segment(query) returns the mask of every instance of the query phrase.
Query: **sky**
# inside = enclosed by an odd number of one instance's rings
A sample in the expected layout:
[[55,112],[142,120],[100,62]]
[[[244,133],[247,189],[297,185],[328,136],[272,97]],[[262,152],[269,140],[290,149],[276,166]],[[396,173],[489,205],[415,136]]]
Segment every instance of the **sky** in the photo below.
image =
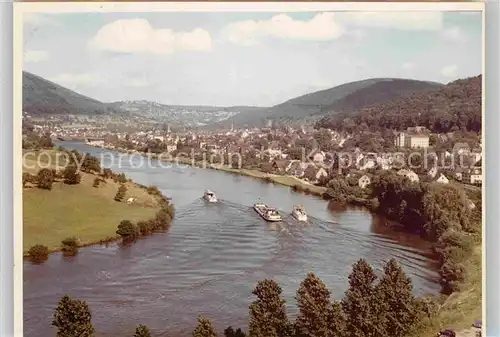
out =
[[411,12],[341,12],[245,13],[212,12],[198,13],[61,13],[55,14],[23,13],[23,69],[85,95],[104,102],[142,99],[167,104],[232,106],[236,105],[271,106],[303,94],[366,78],[381,77],[406,78],[447,83],[460,78],[479,75],[482,71],[482,16],[480,12],[460,12],[415,11]]

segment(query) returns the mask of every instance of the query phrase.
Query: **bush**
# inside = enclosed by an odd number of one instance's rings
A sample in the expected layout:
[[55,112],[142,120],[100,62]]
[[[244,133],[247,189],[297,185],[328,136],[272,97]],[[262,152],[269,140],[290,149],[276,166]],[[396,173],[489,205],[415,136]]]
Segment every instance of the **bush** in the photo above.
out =
[[24,172],[22,176],[22,181],[23,187],[26,187],[26,184],[31,183],[36,183],[36,177],[33,175],[27,172]]
[[78,251],[79,242],[78,238],[74,237],[69,237],[61,241],[62,247],[62,251],[67,255],[75,255]]
[[114,200],[120,202],[124,199],[127,191],[127,188],[123,185],[121,185],[118,189],[118,190],[115,196]]
[[49,250],[47,246],[41,245],[35,245],[30,248],[28,252],[30,260],[34,263],[41,263],[48,259]]
[[168,229],[169,226],[172,220],[172,216],[170,212],[166,209],[161,209],[161,210],[157,212],[155,219],[159,229]]
[[135,238],[138,232],[137,228],[131,221],[127,220],[122,220],[119,224],[116,233],[122,237],[123,238]]
[[50,190],[52,189],[52,185],[54,181],[54,177],[52,172],[50,169],[44,168],[39,171],[36,178],[37,186],[37,187],[43,189]]
[[141,235],[150,235],[153,230],[153,223],[151,222],[145,221],[141,221],[136,224]]
[[64,182],[65,184],[74,185],[79,184],[81,181],[81,175],[78,171],[77,167],[72,165],[67,167],[66,168],[63,173]]
[[136,329],[134,336],[135,337],[151,337],[151,335],[147,326],[140,324]]
[[147,193],[151,195],[161,195],[161,191],[155,186],[150,186],[148,187],[147,188]]
[[58,328],[57,335],[59,337],[68,337],[72,336],[87,337],[92,337],[95,331],[91,323],[91,312],[86,302],[81,300],[73,299],[67,295],[64,295],[59,302],[57,307],[53,315],[52,325]]

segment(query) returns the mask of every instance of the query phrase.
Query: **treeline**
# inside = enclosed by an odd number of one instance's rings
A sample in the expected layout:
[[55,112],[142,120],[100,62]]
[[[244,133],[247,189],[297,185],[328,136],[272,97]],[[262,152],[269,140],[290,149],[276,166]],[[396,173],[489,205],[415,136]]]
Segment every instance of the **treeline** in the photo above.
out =
[[34,132],[32,126],[24,126],[23,130],[22,149],[30,149],[34,150],[47,149],[53,149],[54,145],[50,136],[50,134],[46,133],[41,135]]
[[462,130],[480,132],[482,124],[482,74],[474,77],[463,79],[452,82],[442,88],[410,94],[362,109],[354,113],[350,112],[342,112],[325,117],[316,123],[316,128],[327,128],[341,131],[352,132],[359,129],[378,131],[386,129],[401,130],[417,125],[424,126],[436,133],[444,133]]
[[[392,259],[386,263],[383,273],[379,279],[370,265],[361,258],[353,267],[349,279],[349,287],[341,300],[332,300],[331,293],[323,282],[314,273],[309,273],[301,283],[295,297],[298,311],[295,321],[289,318],[285,308],[285,302],[282,298],[282,288],[274,281],[268,279],[258,282],[252,293],[256,298],[249,306],[248,332],[243,332],[241,328],[235,329],[230,326],[224,330],[223,336],[228,337],[398,337],[410,336],[434,318],[437,313],[437,304],[428,298],[418,299],[414,297],[412,283],[396,260]],[[53,316],[52,325],[58,328],[57,336],[94,336],[95,330],[91,322],[92,314],[86,302],[65,295],[59,302]],[[200,316],[192,335],[194,337],[215,337],[220,336],[208,318]],[[134,337],[151,337],[148,326],[138,325]]]
[[384,171],[372,177],[370,185],[363,189],[357,186],[357,179],[351,179],[333,178],[327,184],[327,190],[324,197],[340,203],[348,203],[366,206],[372,211],[380,213],[401,224],[407,232],[411,232],[423,235],[434,243],[435,250],[440,260],[440,275],[444,293],[449,293],[458,290],[459,285],[467,277],[467,270],[464,263],[473,253],[474,243],[475,238],[479,238],[481,231],[481,195],[477,196],[473,209],[471,202],[462,188],[451,184],[412,182],[404,176],[400,176],[391,171]]

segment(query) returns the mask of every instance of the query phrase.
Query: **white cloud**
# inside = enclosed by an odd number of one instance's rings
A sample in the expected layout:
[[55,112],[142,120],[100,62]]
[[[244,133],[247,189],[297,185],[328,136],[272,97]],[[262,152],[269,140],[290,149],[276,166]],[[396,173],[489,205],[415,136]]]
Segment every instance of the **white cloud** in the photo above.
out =
[[414,64],[411,62],[407,62],[403,63],[401,67],[403,68],[401,69],[410,70],[414,68]]
[[104,80],[99,75],[92,73],[62,73],[54,77],[49,78],[49,80],[58,84],[65,86],[71,86],[85,84],[95,84],[100,83]]
[[23,57],[24,62],[28,62],[33,63],[44,61],[48,59],[49,55],[47,51],[41,50],[31,50],[24,53],[24,59]]
[[462,31],[461,32],[460,28],[455,26],[456,27],[452,27],[445,29],[441,32],[441,36],[445,39],[450,40],[456,42],[465,42],[466,38]]
[[290,39],[320,41],[326,41],[335,39],[341,36],[344,32],[341,26],[334,22],[334,13],[321,13],[306,21],[296,20],[284,14],[277,15],[268,20],[256,21],[250,20],[235,22],[230,24],[225,27],[223,33],[230,42],[241,45],[255,45],[261,38],[268,37],[286,39]]
[[348,25],[352,25],[365,27],[384,28],[389,28],[403,30],[429,30],[433,31],[442,29],[443,23],[443,16],[442,12],[432,11],[415,11],[411,12],[354,12],[342,13],[337,16],[339,22]]
[[450,77],[456,77],[458,68],[457,65],[449,65],[447,66],[446,66],[441,69],[441,73],[443,76]]
[[169,29],[154,29],[146,19],[121,19],[110,23],[102,27],[90,41],[90,46],[101,50],[124,53],[135,53],[168,54],[180,51],[211,51],[212,41],[209,33],[205,30],[197,28],[190,32],[175,32]]

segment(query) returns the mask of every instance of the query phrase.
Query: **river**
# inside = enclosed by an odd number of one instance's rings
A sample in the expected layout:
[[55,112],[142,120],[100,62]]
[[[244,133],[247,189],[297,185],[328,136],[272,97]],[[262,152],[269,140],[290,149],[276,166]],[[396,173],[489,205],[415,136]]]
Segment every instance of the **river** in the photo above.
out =
[[[147,324],[154,336],[190,336],[198,314],[209,316],[220,332],[229,325],[246,328],[249,304],[253,298],[251,292],[257,281],[267,278],[275,279],[283,288],[290,312],[294,311],[293,299],[300,282],[309,271],[316,273],[326,284],[335,299],[340,299],[347,287],[352,264],[360,258],[367,259],[379,272],[385,261],[393,257],[397,258],[411,278],[417,295],[439,292],[437,264],[432,258],[430,244],[412,235],[390,231],[384,224],[385,220],[362,209],[336,209],[320,198],[293,192],[289,188],[246,177],[213,170],[189,167],[163,167],[156,161],[141,164],[141,157],[121,154],[76,143],[63,142],[62,145],[103,158],[103,165],[124,173],[138,183],[145,185],[156,185],[176,206],[176,216],[170,231],[141,239],[133,246],[123,249],[112,243],[109,247],[95,246],[80,249],[78,256],[64,260],[60,254],[52,254],[43,265],[24,264],[24,334],[28,337],[55,336],[55,329],[51,325],[52,315],[58,301],[65,293],[88,302],[92,310],[93,322],[99,336],[132,336],[137,324]],[[263,221],[250,207],[260,198],[288,214],[296,203],[304,205],[309,214],[309,225],[299,224],[286,214],[280,225],[271,225]],[[206,204],[200,197],[206,188],[215,190],[220,200],[218,204]]]

